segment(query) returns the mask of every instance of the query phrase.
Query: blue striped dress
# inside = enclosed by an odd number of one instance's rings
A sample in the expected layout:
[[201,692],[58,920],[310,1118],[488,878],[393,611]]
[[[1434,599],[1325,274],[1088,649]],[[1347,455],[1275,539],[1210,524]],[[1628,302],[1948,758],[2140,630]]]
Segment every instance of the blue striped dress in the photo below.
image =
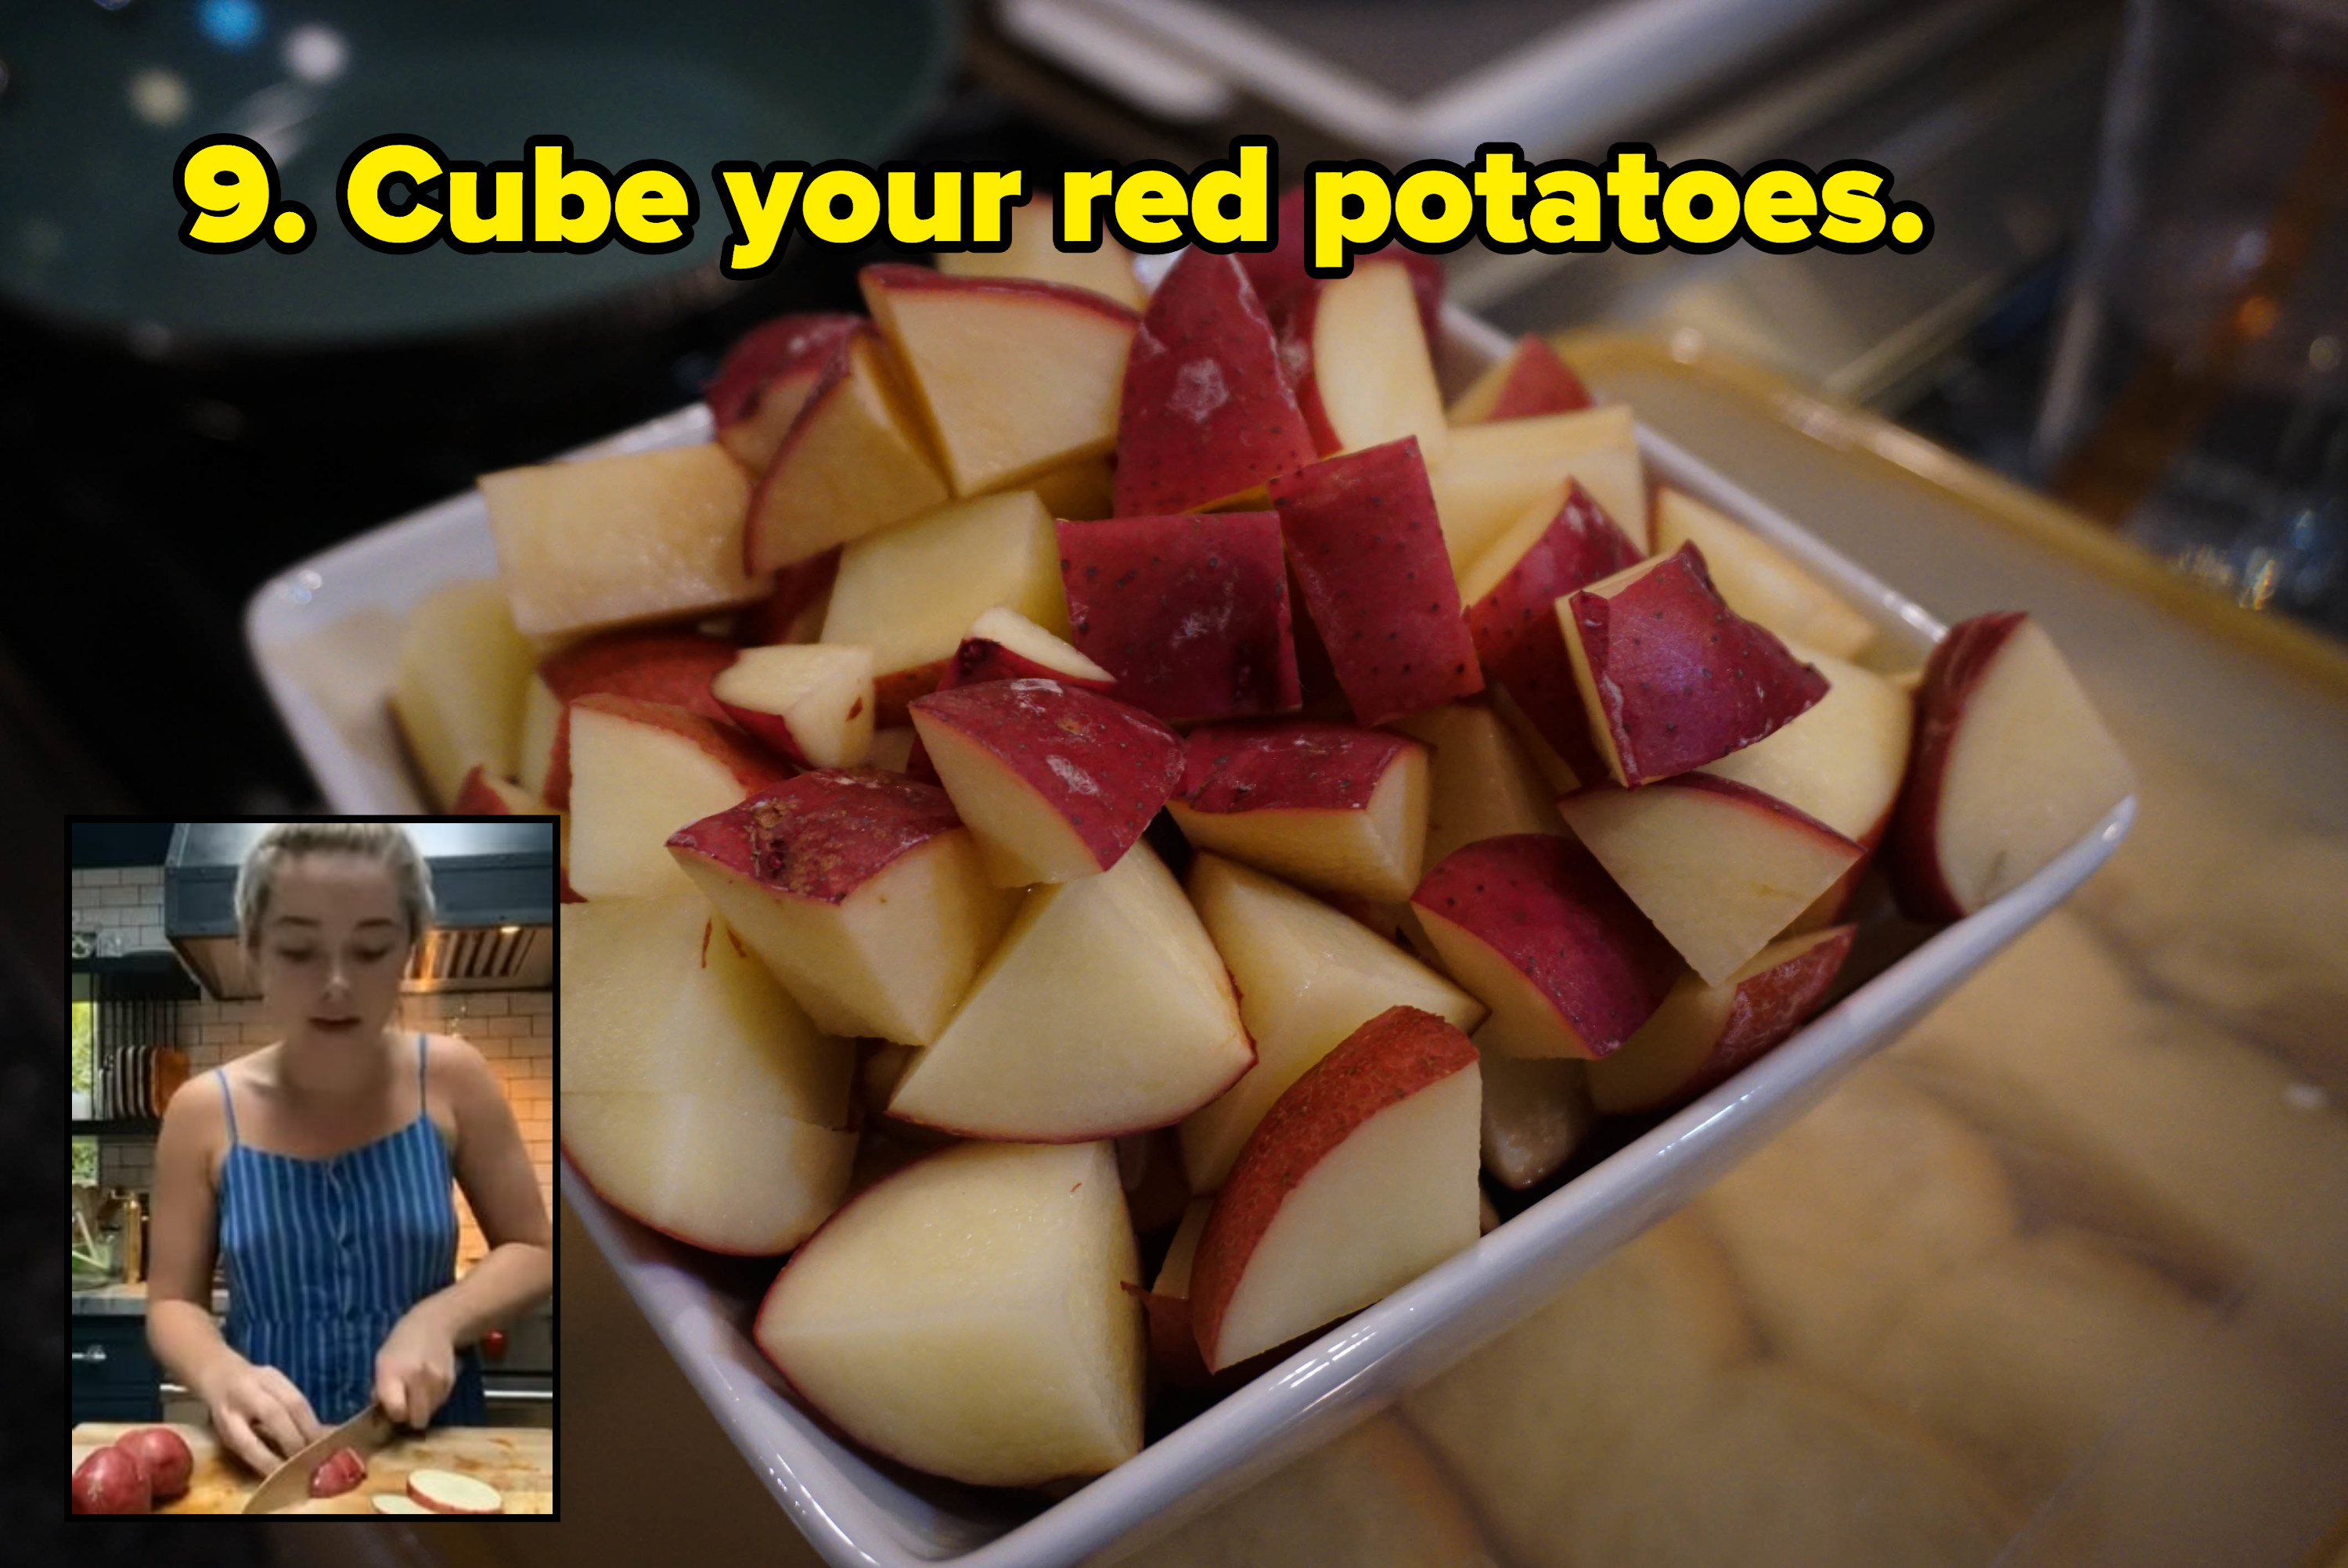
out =
[[[418,1114],[402,1129],[335,1156],[314,1160],[242,1145],[224,1071],[219,1075],[232,1140],[219,1184],[219,1240],[228,1290],[226,1343],[253,1364],[275,1367],[300,1389],[319,1420],[332,1426],[356,1415],[373,1399],[375,1355],[396,1324],[419,1300],[452,1284],[458,1232],[448,1153],[438,1129],[423,1106],[427,1038],[418,1034]],[[430,1425],[483,1425],[486,1415],[479,1353],[470,1348],[458,1351],[456,1383]]]

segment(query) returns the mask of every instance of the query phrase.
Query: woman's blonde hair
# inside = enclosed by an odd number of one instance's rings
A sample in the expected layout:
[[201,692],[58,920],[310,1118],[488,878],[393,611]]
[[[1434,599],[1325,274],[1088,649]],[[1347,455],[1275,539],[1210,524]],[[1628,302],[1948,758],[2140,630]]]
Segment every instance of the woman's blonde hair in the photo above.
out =
[[273,824],[247,854],[238,877],[234,900],[242,940],[247,952],[257,950],[268,910],[275,872],[286,860],[307,854],[347,855],[382,863],[394,875],[412,944],[421,944],[435,917],[429,869],[407,833],[396,823],[300,821]]

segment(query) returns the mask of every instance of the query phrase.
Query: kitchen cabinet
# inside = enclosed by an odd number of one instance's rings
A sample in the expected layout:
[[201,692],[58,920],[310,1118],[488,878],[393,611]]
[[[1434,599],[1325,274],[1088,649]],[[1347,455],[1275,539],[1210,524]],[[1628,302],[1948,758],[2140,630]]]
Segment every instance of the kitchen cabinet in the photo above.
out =
[[71,1413],[73,1421],[154,1421],[161,1419],[160,1369],[147,1345],[144,1317],[75,1314],[69,1333],[71,1372]]

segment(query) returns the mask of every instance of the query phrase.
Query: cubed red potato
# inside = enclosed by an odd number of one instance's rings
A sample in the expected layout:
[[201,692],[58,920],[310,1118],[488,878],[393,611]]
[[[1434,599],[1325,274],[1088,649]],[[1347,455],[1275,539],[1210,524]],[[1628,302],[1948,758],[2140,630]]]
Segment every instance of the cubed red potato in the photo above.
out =
[[571,784],[569,752],[570,705],[583,697],[601,693],[668,703],[720,722],[731,722],[709,689],[713,677],[735,660],[738,650],[725,639],[673,630],[622,630],[588,638],[549,655],[540,665],[525,698],[519,782],[557,811],[568,810]]
[[793,768],[734,726],[673,705],[599,692],[572,703],[570,749],[572,780],[568,878],[585,899],[650,897],[682,888],[664,846],[676,828],[791,776]]
[[1173,724],[1276,713],[1296,708],[1301,699],[1279,517],[1270,512],[1120,518],[1056,525],[1060,566],[1074,646],[1116,678],[1118,697]]
[[1132,340],[1118,410],[1114,515],[1125,518],[1208,508],[1259,495],[1267,480],[1311,463],[1318,454],[1293,390],[1282,370],[1273,329],[1238,258],[1193,250],[1186,251],[1158,286]]
[[1691,544],[1628,569],[1567,597],[1557,608],[1593,738],[1615,783],[1635,786],[1698,768],[1769,735],[1826,696],[1828,682],[1815,666],[1799,661],[1775,635],[1730,610],[1711,582],[1700,548]]
[[1093,876],[1117,864],[1183,780],[1183,741],[1147,712],[1090,691],[1038,676],[957,686],[914,701],[909,709],[925,752],[998,886],[1012,887]]
[[1019,897],[988,880],[974,841],[942,789],[870,767],[808,773],[675,832],[667,846],[678,865],[825,1033],[925,1045],[935,1040],[1015,911]]
[[2133,792],[2135,784],[2129,763],[2060,653],[2039,624],[2021,612],[1997,612],[1952,626],[1931,654],[1917,694],[1917,737],[1888,845],[1890,869],[1902,907],[1916,919],[1950,920],[1970,915],[2041,870]]
[[1054,469],[1108,452],[1115,444],[1128,346],[1139,318],[1133,310],[1089,289],[1026,278],[958,276],[901,262],[863,267],[858,280],[875,323],[888,340],[916,395],[929,436],[955,495],[964,497],[1020,484]]
[[1340,685],[1361,723],[1374,724],[1426,710],[1482,690],[1483,681],[1416,438],[1405,438],[1366,450],[1331,457],[1273,482],[1271,490],[1306,608],[1328,651]]
[[1559,808],[1570,828],[1700,976],[1709,983],[1723,983],[1840,878],[1864,854],[1860,845],[1804,813],[1748,785],[1700,772],[1663,779],[1632,791],[1603,784],[1563,798]]
[[1466,1035],[1435,1014],[1398,1006],[1371,1020],[1297,1080],[1257,1124],[1220,1191],[1198,1244],[1189,1283],[1192,1328],[1210,1373],[1375,1302],[1474,1242],[1479,1233],[1478,1055]]
[[1579,690],[1557,609],[1559,599],[1637,564],[1639,550],[1579,484],[1569,480],[1566,503],[1544,520],[1545,503],[1500,538],[1461,576],[1459,587],[1471,637],[1488,683],[1506,691],[1519,712],[1581,783],[1595,783],[1606,771]]
[[766,466],[749,503],[742,546],[746,570],[771,572],[913,518],[949,499],[949,486],[923,434],[901,368],[878,334],[867,329],[840,339],[800,411]]
[[1379,900],[1406,899],[1418,885],[1430,797],[1427,749],[1406,736],[1350,725],[1292,720],[1200,727],[1187,737],[1179,791],[1167,807],[1191,843],[1310,887]]
[[1438,460],[1449,436],[1427,336],[1419,325],[1409,271],[1401,261],[1382,256],[1359,260],[1344,279],[1305,279],[1268,306],[1287,375],[1320,454],[1356,450],[1414,436],[1429,461]]
[[853,766],[865,761],[871,742],[875,707],[871,650],[858,645],[809,643],[747,648],[712,679],[711,692],[728,718],[785,758],[802,767]]
[[1586,848],[1569,838],[1518,834],[1481,840],[1456,851],[1430,871],[1412,899],[1414,910],[1453,979],[1488,1006],[1494,1013],[1479,1037],[1495,1049],[1518,1056],[1601,1058],[1620,1048],[1655,1012],[1683,968],[1677,953]]
[[1725,980],[1713,986],[1693,973],[1683,976],[1654,1017],[1619,1051],[1589,1068],[1590,1094],[1597,1110],[1609,1115],[1666,1110],[1702,1095],[1792,1036],[1820,1006],[1851,949],[1856,927],[1841,926],[1782,938],[1768,945]]
[[1592,405],[1593,400],[1581,378],[1541,336],[1529,333],[1520,336],[1509,353],[1485,370],[1450,406],[1446,416],[1454,426],[1576,411]]
[[842,313],[788,313],[761,324],[735,342],[703,392],[718,440],[751,472],[763,471],[831,361],[837,344],[857,333],[870,331],[870,322],[860,316]]

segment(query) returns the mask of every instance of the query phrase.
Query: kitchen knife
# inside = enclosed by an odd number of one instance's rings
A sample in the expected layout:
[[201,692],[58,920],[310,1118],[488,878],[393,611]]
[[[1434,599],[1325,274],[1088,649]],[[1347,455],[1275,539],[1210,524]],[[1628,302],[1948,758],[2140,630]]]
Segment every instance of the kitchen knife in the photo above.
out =
[[396,1430],[393,1421],[378,1404],[371,1404],[365,1411],[309,1444],[279,1465],[258,1487],[241,1512],[247,1513],[268,1513],[292,1507],[309,1498],[312,1478],[327,1459],[345,1447],[355,1450],[363,1459],[370,1458],[388,1443]]

